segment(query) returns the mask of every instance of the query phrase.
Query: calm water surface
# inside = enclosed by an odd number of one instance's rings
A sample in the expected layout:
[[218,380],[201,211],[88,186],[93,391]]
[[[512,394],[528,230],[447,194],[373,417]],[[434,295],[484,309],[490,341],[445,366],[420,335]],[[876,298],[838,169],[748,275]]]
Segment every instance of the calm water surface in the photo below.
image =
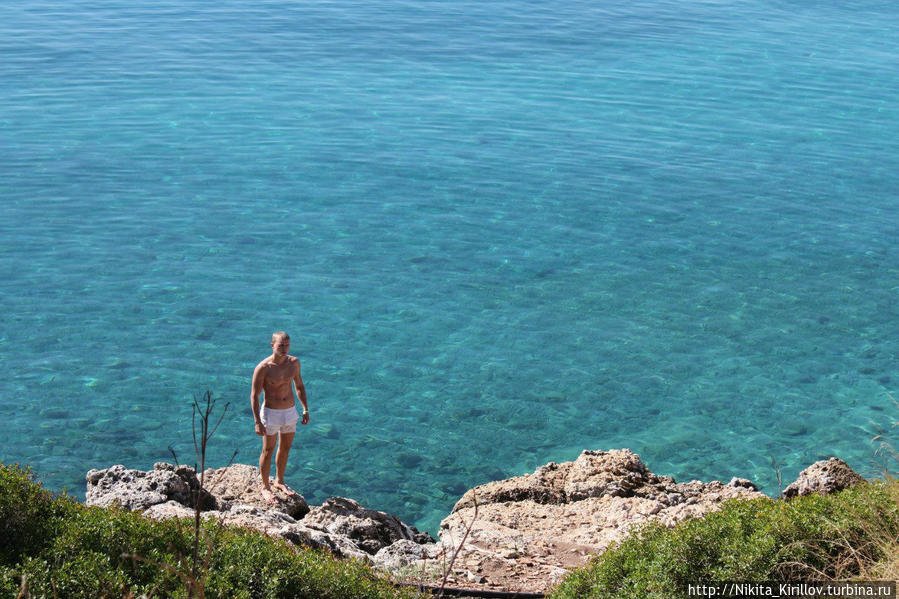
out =
[[30,464],[48,487],[83,494],[85,471],[118,463],[144,469],[169,458],[168,445],[192,464],[190,398],[208,389],[230,406],[209,460],[219,467],[236,448],[240,462],[255,463],[259,448],[249,409],[249,374],[267,352],[271,330],[287,328],[304,369],[312,414],[291,455],[287,479],[314,504],[339,493],[433,531],[465,488],[578,456],[580,449],[632,448],[656,472],[680,479],[747,477],[776,493],[778,467],[787,481],[814,460],[836,454],[864,473],[876,471],[871,437],[891,426],[899,371],[899,235],[899,78],[899,6],[885,2],[653,2],[409,1],[258,2],[26,1],[0,6],[0,333],[1,461]]

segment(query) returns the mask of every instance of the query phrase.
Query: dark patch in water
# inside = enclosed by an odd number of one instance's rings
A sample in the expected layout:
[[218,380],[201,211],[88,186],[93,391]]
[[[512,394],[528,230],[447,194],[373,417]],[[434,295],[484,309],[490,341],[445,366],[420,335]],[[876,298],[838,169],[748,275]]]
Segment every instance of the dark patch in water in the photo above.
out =
[[442,489],[447,495],[452,496],[460,496],[464,494],[468,489],[466,485],[460,482],[456,482],[448,485],[443,486]]
[[497,481],[506,479],[508,476],[506,473],[498,469],[494,468],[488,470],[486,480],[489,481]]
[[141,440],[141,433],[128,429],[122,429],[118,430],[113,430],[109,431],[88,433],[85,437],[88,442],[97,442],[120,443],[135,442]]
[[406,453],[400,454],[396,457],[397,462],[401,467],[406,468],[413,468],[417,466],[421,463],[422,459],[420,455],[411,453]]
[[63,419],[70,417],[70,412],[66,410],[58,409],[48,409],[40,411],[40,417]]

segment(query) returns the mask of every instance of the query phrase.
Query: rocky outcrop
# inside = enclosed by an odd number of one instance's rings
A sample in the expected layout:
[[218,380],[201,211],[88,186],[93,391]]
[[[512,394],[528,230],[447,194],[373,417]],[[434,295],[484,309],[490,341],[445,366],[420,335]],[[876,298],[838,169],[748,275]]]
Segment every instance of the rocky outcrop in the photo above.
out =
[[335,535],[348,537],[363,550],[372,555],[400,540],[408,540],[420,544],[434,541],[429,535],[420,533],[414,528],[407,525],[397,518],[387,513],[362,507],[358,502],[347,498],[334,497],[327,499],[321,506],[313,507],[303,523]]
[[[194,469],[186,466],[176,466],[164,463],[157,463],[151,472],[127,469],[122,465],[116,465],[104,470],[90,470],[87,474],[86,504],[107,507],[116,505],[129,510],[143,510],[151,506],[169,501],[174,501],[180,504],[193,506],[194,498],[200,485]],[[209,495],[204,493],[200,500],[203,509],[212,509],[216,502]]]
[[368,554],[360,549],[356,544],[346,537],[329,533],[313,526],[307,526],[305,522],[296,520],[285,512],[267,508],[244,504],[234,504],[226,511],[203,514],[206,517],[215,518],[222,524],[254,529],[271,536],[281,538],[296,545],[308,546],[327,550],[339,557],[360,559],[370,561]]
[[441,524],[440,539],[445,547],[457,547],[470,526],[468,537],[454,564],[462,581],[480,578],[509,590],[547,589],[570,568],[584,563],[589,555],[601,552],[613,542],[622,539],[635,524],[654,519],[670,526],[691,516],[699,516],[719,508],[720,503],[729,499],[749,499],[764,496],[748,481],[739,478],[727,484],[716,481],[676,483],[674,478],[652,474],[634,452],[624,449],[609,451],[585,451],[573,462],[547,464],[528,475],[482,485],[466,492]]
[[864,481],[863,477],[855,472],[842,460],[833,457],[827,460],[818,461],[801,472],[796,480],[783,490],[783,495],[788,498],[813,494],[826,494],[833,493],[852,486]]
[[[201,517],[205,519],[213,518],[226,525],[250,528],[295,544],[324,549],[340,557],[376,562],[374,555],[398,541],[433,544],[432,538],[386,513],[365,508],[351,499],[335,497],[327,500],[323,506],[311,508],[301,495],[273,488],[275,504],[265,503],[259,492],[260,474],[258,468],[237,464],[228,467],[204,472]],[[126,509],[143,512],[146,516],[157,519],[195,517],[194,501],[201,484],[193,469],[164,463],[156,463],[152,471],[130,470],[119,464],[103,470],[91,470],[87,475],[86,504],[107,507],[116,505]],[[383,559],[392,563],[415,553],[405,545],[383,554]]]
[[[464,584],[518,591],[545,590],[565,575],[568,569],[581,565],[613,543],[622,540],[636,524],[655,520],[667,526],[720,509],[722,502],[732,499],[750,499],[766,497],[746,478],[734,478],[727,484],[718,481],[677,483],[673,478],[652,473],[632,451],[621,449],[609,451],[585,451],[573,462],[546,464],[529,475],[488,483],[467,491],[456,504],[451,514],[441,523],[440,536],[442,546],[449,555],[458,550],[451,579]],[[834,458],[815,464],[801,473],[798,479],[783,492],[785,496],[835,492],[864,480],[842,461]]]
[[[217,469],[209,469],[204,472],[204,486],[213,496],[220,511],[226,511],[236,505],[250,505],[265,509],[272,508],[262,498],[259,492],[260,482],[260,473],[257,467],[241,464],[234,464],[228,467]],[[295,493],[291,494],[276,488],[271,488],[277,501],[278,510],[286,513],[296,519],[301,518],[311,510],[302,495]]]
[[[512,591],[545,591],[572,569],[626,536],[635,525],[653,520],[668,526],[718,509],[724,500],[765,498],[750,480],[735,477],[728,483],[691,481],[678,484],[673,478],[652,473],[633,452],[624,449],[607,451],[585,451],[573,462],[547,464],[528,475],[487,483],[466,492],[441,524],[439,543],[390,514],[367,508],[349,498],[331,497],[320,506],[308,506],[302,496],[275,489],[276,503],[270,506],[259,497],[259,469],[241,464],[203,472],[202,517],[218,519],[222,524],[251,528],[296,544],[326,549],[337,556],[364,560],[390,570],[413,572],[417,581],[439,582],[448,563],[453,564],[448,580],[450,585]],[[161,463],[148,473],[119,466],[88,472],[87,503],[138,510],[153,518],[194,517],[192,506],[200,484],[193,469]],[[835,492],[864,480],[842,461],[835,458],[814,464],[783,492],[787,498],[806,494]]]

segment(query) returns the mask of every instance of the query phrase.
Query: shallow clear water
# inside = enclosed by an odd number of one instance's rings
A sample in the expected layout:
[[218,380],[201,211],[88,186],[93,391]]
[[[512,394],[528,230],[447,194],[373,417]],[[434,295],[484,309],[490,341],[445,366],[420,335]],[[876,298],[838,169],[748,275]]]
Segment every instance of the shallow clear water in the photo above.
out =
[[236,448],[240,462],[255,463],[259,447],[249,410],[249,377],[276,328],[290,331],[309,394],[313,422],[298,434],[287,479],[313,503],[340,493],[433,531],[464,489],[594,449],[630,447],[656,472],[681,479],[747,477],[776,492],[775,460],[787,481],[815,459],[835,454],[869,475],[874,468],[872,437],[892,422],[899,369],[899,236],[898,7],[891,3],[636,2],[621,6],[579,1],[311,2],[25,2],[0,7],[0,265],[1,461],[30,464],[48,487],[83,494],[85,471],[117,463],[147,469],[176,449],[182,462],[193,463],[190,399],[208,388],[231,407],[212,445],[211,466],[221,466]]

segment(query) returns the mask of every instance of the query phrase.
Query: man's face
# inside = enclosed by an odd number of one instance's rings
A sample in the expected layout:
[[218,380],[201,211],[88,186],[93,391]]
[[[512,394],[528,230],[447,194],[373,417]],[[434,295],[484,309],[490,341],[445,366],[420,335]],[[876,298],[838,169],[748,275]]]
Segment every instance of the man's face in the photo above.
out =
[[280,356],[287,355],[290,347],[290,340],[284,337],[274,337],[271,344],[275,355]]

